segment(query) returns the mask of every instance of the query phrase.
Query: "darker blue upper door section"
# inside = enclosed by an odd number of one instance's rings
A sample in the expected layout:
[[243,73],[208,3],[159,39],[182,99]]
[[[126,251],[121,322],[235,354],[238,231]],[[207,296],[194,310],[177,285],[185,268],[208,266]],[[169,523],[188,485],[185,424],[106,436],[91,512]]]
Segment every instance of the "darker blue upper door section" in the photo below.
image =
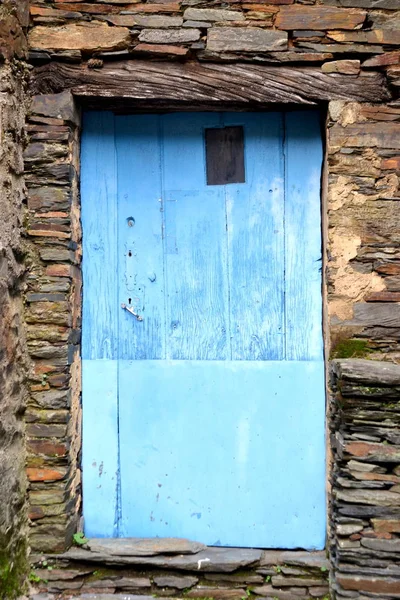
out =
[[[208,113],[118,116],[104,112],[85,114],[82,147],[83,176],[82,181],[84,240],[84,275],[83,356],[90,359],[197,360],[317,360],[322,359],[320,180],[322,157],[319,115],[315,112],[271,113]],[[206,161],[215,160],[213,177],[218,179],[218,169],[227,171],[232,160],[220,141],[220,156],[217,145],[224,131],[241,131],[243,169],[239,165],[241,182],[209,185]],[[216,141],[212,147],[206,143],[211,131]],[[124,303],[132,312],[120,308]]]

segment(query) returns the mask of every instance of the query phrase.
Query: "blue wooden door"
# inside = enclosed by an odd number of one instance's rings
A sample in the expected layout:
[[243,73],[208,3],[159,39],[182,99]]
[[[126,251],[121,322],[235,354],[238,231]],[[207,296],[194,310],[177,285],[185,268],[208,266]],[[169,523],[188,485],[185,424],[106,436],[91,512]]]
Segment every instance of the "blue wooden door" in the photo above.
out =
[[[83,308],[83,487],[85,530],[88,536],[153,537],[186,537],[212,545],[253,547],[324,548],[325,536],[324,372],[322,330],[320,184],[322,145],[317,112],[265,113],[208,113],[120,116],[105,112],[85,114],[82,144],[82,196],[84,301]],[[241,131],[244,174],[239,182],[212,184],[208,177],[209,164],[219,178],[218,144],[212,148],[204,143],[208,133],[229,128]]]

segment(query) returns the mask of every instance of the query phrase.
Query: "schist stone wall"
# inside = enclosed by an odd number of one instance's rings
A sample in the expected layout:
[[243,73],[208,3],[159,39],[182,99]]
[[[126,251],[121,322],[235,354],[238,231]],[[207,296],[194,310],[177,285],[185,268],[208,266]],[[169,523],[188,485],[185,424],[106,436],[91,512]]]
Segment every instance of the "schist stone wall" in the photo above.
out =
[[[331,519],[328,548],[332,558],[332,592],[339,598],[400,598],[398,560],[400,539],[396,504],[399,451],[394,424],[398,422],[399,367],[391,364],[391,378],[386,377],[387,364],[399,361],[400,319],[399,181],[400,165],[400,0],[175,0],[33,0],[30,4],[29,56],[32,100],[27,127],[30,142],[25,151],[25,179],[29,192],[24,214],[26,286],[25,303],[26,336],[30,357],[26,427],[31,532],[30,541],[36,564],[44,565],[37,553],[61,553],[67,550],[80,519],[80,403],[81,237],[79,219],[79,147],[81,107],[113,108],[121,110],[172,109],[232,109],[249,110],[317,106],[326,120],[326,160],[322,187],[325,245],[326,352],[334,358],[370,358],[360,380],[352,362],[335,362],[329,420],[334,441],[331,483]],[[14,61],[0,64],[8,82],[0,98],[14,108],[1,118],[10,151],[0,156],[0,177],[8,181],[1,200],[15,222],[2,218],[8,249],[4,307],[14,325],[7,346],[13,356],[23,357],[24,333],[20,327],[21,303],[17,292],[22,270],[18,224],[23,220],[19,204],[24,193],[19,158],[22,149],[23,89]],[[234,597],[249,593],[279,599],[321,597],[326,594],[325,562],[313,567],[313,553],[301,564],[303,553],[282,553],[254,558],[253,570],[219,592],[208,589],[204,579],[191,572],[194,597]],[[40,573],[52,591],[104,589],[163,594],[181,593],[177,580],[158,584],[153,573],[143,575],[147,583],[120,585],[115,583],[122,573],[95,576],[89,549],[86,555],[58,557],[56,572]],[[16,357],[6,405],[7,417],[17,434],[4,437],[13,472],[17,474],[23,455],[18,415],[23,398],[21,385],[25,359]],[[160,577],[175,576],[162,564]],[[23,483],[14,474],[15,489],[23,490]],[[70,565],[79,563],[78,575]]]
[[17,2],[0,2],[0,598],[11,598],[18,591],[25,576],[27,564],[27,547],[26,484],[24,468],[25,456],[23,413],[26,397],[25,381],[28,363],[24,332],[22,294],[21,284],[23,275],[22,204],[25,194],[23,178],[23,151],[26,104],[27,70],[23,61],[26,56],[26,43],[24,32],[29,16],[27,3]]

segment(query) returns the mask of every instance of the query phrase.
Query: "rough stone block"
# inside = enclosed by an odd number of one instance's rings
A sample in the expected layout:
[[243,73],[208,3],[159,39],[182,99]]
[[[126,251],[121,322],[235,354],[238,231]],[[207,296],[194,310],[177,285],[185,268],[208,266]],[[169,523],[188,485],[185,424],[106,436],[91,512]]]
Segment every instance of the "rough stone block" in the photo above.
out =
[[184,13],[184,19],[186,20],[219,22],[230,21],[244,21],[245,18],[242,12],[230,10],[218,9],[198,8],[187,8]]
[[139,38],[140,42],[144,42],[152,44],[165,44],[186,43],[199,40],[200,36],[200,31],[197,29],[187,29],[178,30],[145,29],[140,33]]
[[183,18],[179,17],[163,15],[135,15],[135,24],[142,27],[149,28],[172,28],[181,27],[183,24]]
[[147,54],[151,55],[166,56],[176,56],[183,57],[187,55],[189,51],[188,48],[180,46],[175,46],[168,44],[153,44],[141,43],[136,45],[133,52],[139,54],[141,53],[145,55]]
[[400,0],[322,0],[322,4],[336,6],[341,7],[375,9],[398,10],[400,9]]
[[55,481],[62,480],[66,477],[68,470],[66,467],[59,467],[55,468],[47,467],[40,468],[27,468],[26,470],[28,479],[32,482],[49,481]]
[[385,29],[376,29],[371,31],[330,31],[326,34],[329,38],[341,43],[371,44],[390,45],[400,45],[400,31]]
[[350,75],[357,75],[360,71],[360,60],[341,60],[339,61],[326,62],[321,66],[321,70],[326,73],[340,73]]
[[106,23],[89,24],[70,24],[59,27],[54,27],[36,26],[30,31],[29,38],[30,47],[34,49],[43,50],[79,50],[86,51],[115,50],[127,48],[130,42],[130,33],[128,29],[120,27],[109,27]]
[[267,52],[272,51],[286,50],[288,37],[286,33],[272,30],[266,30],[259,28],[248,27],[244,28],[221,27],[209,29],[207,43],[207,49],[211,51]]
[[298,5],[294,6],[285,6],[281,7],[276,19],[275,25],[278,29],[289,30],[310,30],[347,29],[351,30],[360,27],[364,22],[366,18],[366,12],[361,10],[352,9],[348,10],[343,9],[318,6],[307,6]]
[[96,539],[94,538],[89,540],[87,546],[93,552],[103,552],[116,556],[153,556],[161,554],[196,554],[202,550],[206,549],[205,545],[200,543],[184,539],[176,538],[136,538],[114,539]]
[[376,147],[383,148],[400,149],[400,123],[364,123],[360,124],[350,124],[345,127],[335,126],[329,130],[329,141],[331,146],[346,147]]

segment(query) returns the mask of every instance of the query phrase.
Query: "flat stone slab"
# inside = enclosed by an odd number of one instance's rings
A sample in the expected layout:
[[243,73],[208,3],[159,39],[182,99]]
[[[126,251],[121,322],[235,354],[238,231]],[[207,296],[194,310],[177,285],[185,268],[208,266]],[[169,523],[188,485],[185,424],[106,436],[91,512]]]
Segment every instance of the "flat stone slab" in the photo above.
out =
[[98,593],[100,594],[83,594],[79,596],[74,596],[75,600],[154,600],[154,597],[150,595],[142,595],[120,594],[104,594]]
[[261,566],[282,565],[286,565],[311,568],[324,569],[329,569],[329,562],[324,551],[304,551],[274,550],[264,550],[261,561]]
[[163,554],[195,554],[207,548],[204,544],[181,538],[125,538],[117,539],[99,538],[89,539],[86,545],[93,552],[106,553],[115,556],[153,556]]
[[77,561],[100,563],[108,565],[138,565],[197,572],[217,572],[227,573],[232,572],[240,568],[257,564],[261,558],[263,551],[252,549],[222,548],[210,547],[193,555],[188,554],[172,555],[138,556],[114,554],[107,552],[96,552],[79,548],[72,548],[63,554],[52,556],[56,558]]

